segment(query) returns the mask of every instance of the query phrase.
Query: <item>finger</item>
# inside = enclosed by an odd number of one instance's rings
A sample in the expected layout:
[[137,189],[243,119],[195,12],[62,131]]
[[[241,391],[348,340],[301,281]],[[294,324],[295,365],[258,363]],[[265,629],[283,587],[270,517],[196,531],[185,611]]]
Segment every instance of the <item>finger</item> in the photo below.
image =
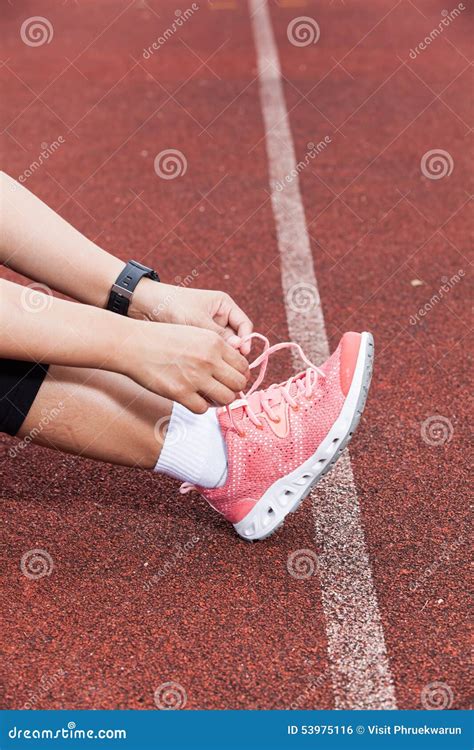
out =
[[209,402],[204,399],[200,394],[194,393],[185,400],[184,406],[194,413],[199,414],[204,414],[208,410],[209,406]]
[[246,341],[240,345],[240,350],[243,355],[247,356],[250,354],[251,348],[251,341]]
[[[249,321],[250,331],[244,320],[239,330],[245,332],[240,335],[236,335],[235,330],[230,325],[222,326],[213,321],[213,325],[209,325],[208,327],[223,337],[226,342],[230,344],[233,348],[238,350],[245,356],[249,354],[251,350],[251,341],[245,342],[242,344],[241,338],[242,336],[252,332],[253,328],[253,324]],[[203,324],[201,327],[205,327]]]
[[222,329],[222,336],[227,343],[233,348],[241,351],[241,338],[234,333],[233,329],[226,325],[226,328]]
[[224,334],[224,337],[228,344],[233,348],[237,350],[239,350],[241,346],[241,342],[242,342],[241,338],[234,334],[232,330],[233,329],[227,329],[225,330],[231,331],[228,335]]
[[235,401],[238,396],[234,391],[224,385],[215,378],[211,378],[205,391],[199,392],[206,400],[221,406],[227,405]]
[[224,360],[230,365],[240,372],[248,377],[250,372],[248,362],[242,354],[231,346],[229,344],[225,343],[222,355]]
[[226,326],[223,330],[222,335],[225,341],[235,348],[238,348],[240,344],[240,338],[236,335],[234,331],[230,326]]
[[[242,338],[253,332],[253,324],[248,316],[244,313],[242,309],[235,304],[230,311],[228,323],[239,337]],[[241,346],[241,350],[242,354],[246,355],[250,352],[251,344],[250,342],[244,342]]]
[[211,316],[204,316],[200,317],[197,323],[194,323],[197,327],[213,331],[222,337],[225,333],[225,327],[216,322]]
[[246,376],[224,361],[222,361],[215,369],[213,373],[214,378],[231,390],[235,393],[241,391],[246,387],[248,378]]

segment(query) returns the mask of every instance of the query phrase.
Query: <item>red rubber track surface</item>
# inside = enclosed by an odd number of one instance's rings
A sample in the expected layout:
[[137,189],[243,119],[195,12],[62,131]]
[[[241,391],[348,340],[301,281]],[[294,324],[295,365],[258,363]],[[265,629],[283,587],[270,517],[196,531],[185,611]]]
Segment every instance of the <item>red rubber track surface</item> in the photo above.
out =
[[[399,708],[420,708],[421,689],[438,680],[452,688],[455,708],[468,707],[466,614],[468,477],[468,317],[469,169],[472,75],[469,65],[472,13],[468,9],[413,60],[408,54],[439,22],[444,5],[434,0],[371,0],[365,3],[282,2],[270,5],[298,161],[327,134],[332,141],[299,175],[325,317],[332,349],[344,330],[372,330],[378,352],[371,395],[351,451],[364,528]],[[37,708],[154,708],[154,689],[171,680],[186,688],[187,708],[330,708],[334,706],[318,575],[300,581],[287,574],[286,561],[292,551],[314,546],[313,516],[308,502],[269,541],[248,546],[199,498],[178,496],[176,483],[143,471],[119,468],[30,446],[13,457],[1,455],[2,540],[6,668],[1,706],[20,709],[34,694]],[[274,220],[269,197],[268,170],[249,10],[238,0],[204,5],[146,60],[142,54],[176,19],[174,3],[104,1],[63,4],[42,2],[41,13],[55,28],[52,42],[35,48],[21,42],[20,26],[39,9],[29,1],[6,5],[6,60],[0,70],[3,92],[1,117],[3,168],[14,177],[24,174],[43,147],[62,136],[65,141],[26,181],[27,186],[92,239],[126,259],[133,257],[158,268],[171,284],[195,273],[194,285],[228,290],[254,319],[256,328],[277,341],[288,337]],[[287,25],[301,14],[317,19],[322,34],[317,44],[299,48],[288,43]],[[55,563],[52,574],[34,582],[20,573],[21,555],[35,547],[47,550]],[[154,171],[155,155],[167,148],[179,149],[187,159],[187,173],[174,180],[160,179]],[[433,181],[422,174],[419,162],[428,150],[447,150],[455,166],[449,177]],[[450,442],[432,446],[422,439],[421,424],[432,415],[443,415],[453,428]],[[409,319],[461,268],[466,275],[414,326]],[[274,378],[287,378],[290,362],[283,355],[273,367]],[[50,689],[40,689],[41,679],[61,671]]]

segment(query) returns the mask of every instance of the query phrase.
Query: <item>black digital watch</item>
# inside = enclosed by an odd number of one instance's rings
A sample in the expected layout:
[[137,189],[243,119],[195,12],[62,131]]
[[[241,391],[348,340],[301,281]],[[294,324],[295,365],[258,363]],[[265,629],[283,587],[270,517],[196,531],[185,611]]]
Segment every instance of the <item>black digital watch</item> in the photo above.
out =
[[140,280],[144,277],[150,278],[155,281],[160,281],[158,274],[152,269],[132,260],[128,262],[112,286],[106,307],[110,311],[123,315],[127,315],[131,300],[135,289]]

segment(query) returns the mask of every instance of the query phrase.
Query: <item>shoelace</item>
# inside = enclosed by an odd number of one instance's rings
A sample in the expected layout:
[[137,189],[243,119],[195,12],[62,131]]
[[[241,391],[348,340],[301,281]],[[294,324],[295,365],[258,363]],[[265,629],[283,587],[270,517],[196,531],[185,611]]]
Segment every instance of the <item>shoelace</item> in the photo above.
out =
[[[262,390],[259,394],[262,411],[270,421],[278,422],[279,418],[272,410],[272,402],[279,403],[283,398],[293,409],[297,410],[298,406],[296,399],[290,393],[291,384],[295,383],[297,389],[305,394],[306,398],[310,398],[317,382],[317,376],[326,377],[323,371],[311,362],[306,356],[301,346],[295,342],[284,342],[270,346],[268,338],[258,333],[252,333],[242,339],[242,343],[257,338],[264,342],[264,351],[249,365],[249,369],[254,369],[260,365],[260,371],[254,383],[246,393],[240,392],[239,404],[252,423],[259,429],[263,430],[264,426],[249,402],[249,398],[257,389],[264,379],[266,372],[270,355],[284,349],[295,348],[307,367],[305,372],[291,377],[286,381],[279,384],[273,384]],[[239,435],[243,435],[234,420],[230,406],[225,406],[232,427]]]
[[[297,390],[304,394],[306,398],[310,398],[316,385],[318,375],[325,379],[325,373],[310,361],[306,356],[301,346],[295,342],[284,342],[271,346],[268,338],[258,333],[252,333],[241,339],[242,343],[254,339],[258,339],[264,342],[264,350],[249,366],[250,371],[260,365],[260,371],[255,381],[249,390],[245,393],[241,391],[238,400],[232,404],[225,407],[228,414],[231,427],[242,437],[244,433],[235,422],[231,406],[235,409],[237,405],[242,408],[243,412],[258,429],[265,429],[249,402],[249,398],[255,393],[265,376],[270,355],[285,349],[295,348],[307,367],[304,372],[290,377],[287,381],[279,384],[273,384],[259,392],[259,403],[263,412],[271,422],[279,422],[281,418],[272,411],[272,403],[280,403],[282,398],[296,411],[298,407],[297,401],[290,392],[291,385],[295,383]],[[180,493],[184,494],[196,488],[190,483],[184,482],[180,488]]]

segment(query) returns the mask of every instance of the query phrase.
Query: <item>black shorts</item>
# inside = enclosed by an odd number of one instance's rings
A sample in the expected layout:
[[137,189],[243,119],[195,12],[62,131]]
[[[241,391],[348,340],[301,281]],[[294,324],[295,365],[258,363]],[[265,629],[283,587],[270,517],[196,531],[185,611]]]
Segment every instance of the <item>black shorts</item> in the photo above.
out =
[[48,371],[48,365],[5,359],[0,359],[0,431],[14,436],[17,434],[33,403],[40,387]]

